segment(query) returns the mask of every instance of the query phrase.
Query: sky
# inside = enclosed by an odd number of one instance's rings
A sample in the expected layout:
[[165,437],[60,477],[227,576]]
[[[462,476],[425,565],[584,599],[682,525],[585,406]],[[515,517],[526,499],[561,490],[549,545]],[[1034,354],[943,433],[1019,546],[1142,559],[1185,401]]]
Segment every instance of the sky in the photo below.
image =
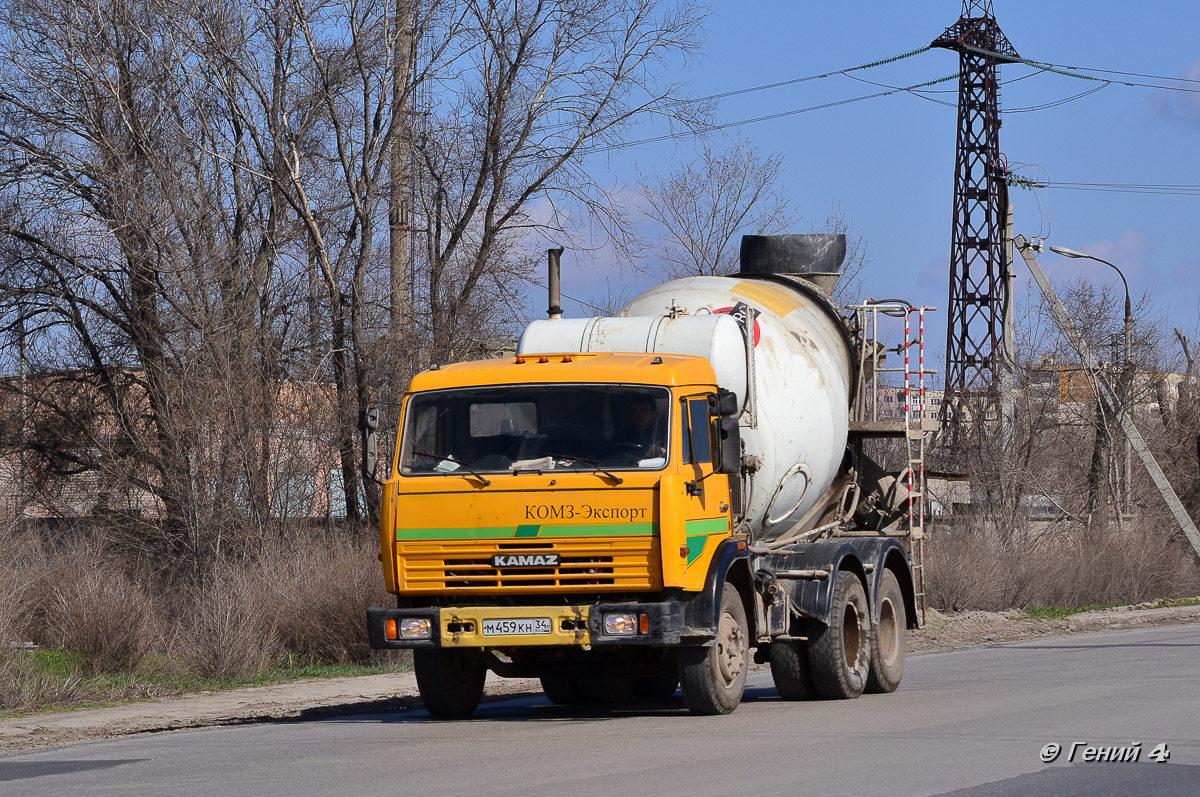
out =
[[[1019,65],[1002,66],[1000,149],[1016,173],[1050,182],[1200,185],[1200,3],[1148,0],[1139,3],[994,0],[994,15],[1022,57],[1050,63],[1196,80],[1172,83],[1188,93],[1113,84],[1078,100],[1034,110],[1103,85]],[[854,232],[868,241],[870,261],[862,276],[867,297],[899,296],[940,309],[930,345],[944,346],[957,111],[955,79],[933,86],[923,99],[908,92],[736,127],[698,139],[627,148],[593,160],[588,168],[617,190],[637,182],[638,173],[666,173],[697,157],[704,142],[721,151],[740,135],[764,154],[781,154],[786,169],[780,185],[802,217],[796,233],[819,228],[830,207],[841,207]],[[850,68],[926,46],[960,16],[961,0],[888,2],[714,1],[710,6],[703,51],[693,62],[672,67],[665,78],[686,80],[694,97]],[[1016,232],[1112,260],[1124,271],[1135,299],[1146,293],[1165,322],[1191,331],[1200,325],[1200,250],[1196,243],[1200,197],[1051,189],[1012,192]],[[721,100],[715,120],[723,123],[881,92],[878,86],[835,76]],[[563,292],[599,304],[608,293],[634,294],[658,281],[652,276],[615,268],[605,256],[564,255]],[[958,55],[936,48],[903,61],[853,73],[856,77],[891,86],[909,86],[958,73]],[[1082,276],[1120,291],[1119,278],[1106,267],[1087,261],[1065,259],[1047,252],[1039,260],[1057,284]],[[1018,256],[1019,297],[1033,288]],[[629,133],[632,141],[665,131],[649,125]],[[569,315],[592,315],[591,309],[566,301]],[[1112,75],[1114,81],[1162,83],[1146,78]]]

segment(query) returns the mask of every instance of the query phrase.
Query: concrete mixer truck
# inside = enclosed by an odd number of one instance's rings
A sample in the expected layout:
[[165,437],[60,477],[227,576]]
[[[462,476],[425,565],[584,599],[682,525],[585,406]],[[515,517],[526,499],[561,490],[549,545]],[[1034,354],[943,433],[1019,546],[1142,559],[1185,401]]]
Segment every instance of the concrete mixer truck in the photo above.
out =
[[[381,556],[387,590],[396,595],[396,607],[369,609],[367,623],[372,647],[411,649],[419,691],[427,711],[440,718],[464,717],[476,710],[487,673],[537,679],[554,704],[667,699],[679,689],[693,714],[728,714],[740,703],[751,661],[768,664],[783,699],[844,698],[897,689],[904,669],[906,629],[918,623],[918,598],[908,541],[909,480],[885,472],[862,451],[865,436],[910,434],[894,422],[857,422],[852,412],[884,354],[829,298],[846,246],[841,235],[745,236],[739,274],[670,280],[638,296],[613,317],[566,319],[559,308],[556,250],[551,250],[550,318],[529,324],[512,357],[432,367],[414,378],[401,404],[397,444],[381,491]],[[375,479],[378,411],[368,407],[360,415],[365,473]]]

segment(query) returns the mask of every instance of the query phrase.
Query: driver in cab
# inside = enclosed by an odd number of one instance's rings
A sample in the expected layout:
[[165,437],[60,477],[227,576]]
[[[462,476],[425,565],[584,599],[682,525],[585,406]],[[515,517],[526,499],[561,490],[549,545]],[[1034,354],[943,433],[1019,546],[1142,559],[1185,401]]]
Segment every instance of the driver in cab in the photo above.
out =
[[640,448],[638,455],[642,459],[666,457],[665,438],[665,426],[660,420],[656,401],[648,396],[638,396],[633,401],[631,411],[631,423],[626,427],[622,436],[622,441]]

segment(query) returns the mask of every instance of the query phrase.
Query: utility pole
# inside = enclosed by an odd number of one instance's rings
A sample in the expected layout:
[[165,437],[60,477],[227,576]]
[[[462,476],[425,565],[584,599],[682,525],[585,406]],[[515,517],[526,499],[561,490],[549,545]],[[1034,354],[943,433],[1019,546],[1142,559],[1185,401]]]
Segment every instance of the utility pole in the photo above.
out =
[[[390,274],[389,339],[392,363],[399,362],[400,354],[408,344],[406,340],[410,325],[409,247],[410,217],[409,197],[410,191],[411,126],[409,116],[410,83],[412,71],[413,37],[413,19],[412,0],[396,0],[395,14],[396,38],[393,54],[392,131],[389,158],[389,258]],[[399,368],[393,368],[393,380],[399,380]]]
[[1191,545],[1196,555],[1200,558],[1200,532],[1186,511],[1133,421],[1121,397],[1109,382],[1104,370],[1096,361],[1085,341],[1039,264],[1032,248],[1023,236],[1018,236],[1014,242],[1049,305],[1056,323],[1079,354],[1085,367],[1093,377],[1100,400],[1116,419],[1129,444],[1138,456],[1177,524]]
[[1002,354],[999,364],[999,400],[1002,448],[1006,455],[1012,453],[1015,436],[1015,377],[1014,370],[1015,348],[1013,287],[1015,278],[1013,268],[1013,210],[1008,201],[1008,186],[1001,186],[1005,213],[1004,235],[1002,241]]
[[[992,15],[992,0],[963,0],[961,18],[930,45],[958,52],[960,65],[955,177],[947,331],[945,394],[942,406],[943,439],[953,457],[961,443],[961,427],[969,418],[977,424],[999,409],[1004,338],[1003,323],[1007,276],[1004,271],[1004,231],[1007,212],[998,136],[1000,126],[998,64],[1020,58]],[[974,402],[969,414],[964,401],[969,397],[985,400]]]
[[25,513],[27,485],[26,456],[28,441],[28,401],[27,378],[28,367],[27,350],[27,337],[23,304],[18,301],[18,316],[17,320],[19,367],[20,435],[20,444],[18,462],[19,470],[17,503],[15,515],[19,518],[23,518]]

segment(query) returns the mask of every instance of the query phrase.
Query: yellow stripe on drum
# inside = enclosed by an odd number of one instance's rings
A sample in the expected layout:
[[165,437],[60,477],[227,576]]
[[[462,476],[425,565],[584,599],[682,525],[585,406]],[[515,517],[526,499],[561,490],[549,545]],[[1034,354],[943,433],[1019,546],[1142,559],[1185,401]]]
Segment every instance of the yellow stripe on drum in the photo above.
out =
[[804,305],[797,293],[787,289],[770,283],[748,280],[739,282],[732,287],[731,291],[752,301],[781,317]]

